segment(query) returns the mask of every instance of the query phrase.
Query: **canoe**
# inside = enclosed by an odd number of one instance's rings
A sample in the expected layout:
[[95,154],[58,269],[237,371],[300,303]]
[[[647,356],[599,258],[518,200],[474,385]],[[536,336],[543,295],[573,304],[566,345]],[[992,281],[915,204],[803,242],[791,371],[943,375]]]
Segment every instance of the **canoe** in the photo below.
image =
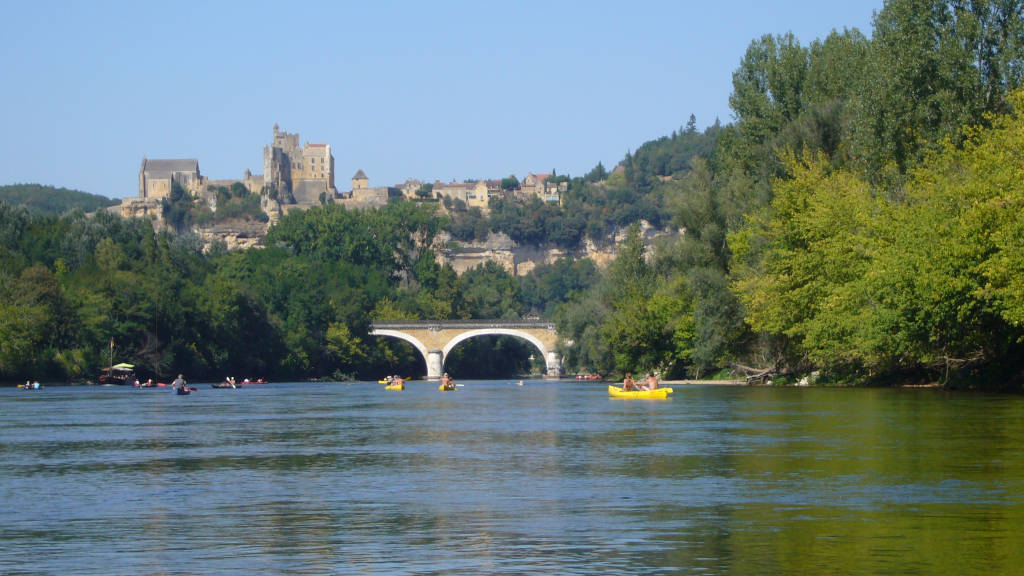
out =
[[674,392],[672,388],[660,388],[648,391],[624,391],[619,387],[608,385],[608,392],[611,397],[619,398],[642,399],[664,399]]
[[404,384],[390,384],[385,386],[385,390],[392,390],[399,391],[404,390]]
[[191,390],[188,388],[177,388],[179,389],[175,389],[175,394],[178,395],[186,395],[190,394]]

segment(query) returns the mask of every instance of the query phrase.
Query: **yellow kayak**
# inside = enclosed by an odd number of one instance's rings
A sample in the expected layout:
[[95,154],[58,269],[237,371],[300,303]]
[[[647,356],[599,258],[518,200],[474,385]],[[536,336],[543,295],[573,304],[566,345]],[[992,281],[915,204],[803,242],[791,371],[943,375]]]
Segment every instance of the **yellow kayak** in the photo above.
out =
[[457,389],[453,387],[451,388],[445,388],[443,384],[439,386],[439,390],[442,391],[454,391]]
[[608,391],[609,395],[616,398],[655,399],[664,399],[674,392],[672,388],[658,388],[654,390],[632,391],[624,391],[619,387],[608,385]]
[[395,390],[399,391],[404,390],[404,384],[391,384],[385,386],[385,390]]

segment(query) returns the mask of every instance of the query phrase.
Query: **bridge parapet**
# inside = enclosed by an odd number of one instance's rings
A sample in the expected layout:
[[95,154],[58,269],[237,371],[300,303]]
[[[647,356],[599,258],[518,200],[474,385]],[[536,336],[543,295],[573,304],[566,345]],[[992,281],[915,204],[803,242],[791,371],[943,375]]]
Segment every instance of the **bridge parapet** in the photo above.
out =
[[372,329],[409,330],[420,330],[425,329],[438,331],[444,329],[472,330],[490,328],[519,329],[539,329],[556,331],[556,326],[554,322],[537,320],[511,320],[507,321],[501,320],[433,320],[429,321],[407,321],[385,322],[372,322]]

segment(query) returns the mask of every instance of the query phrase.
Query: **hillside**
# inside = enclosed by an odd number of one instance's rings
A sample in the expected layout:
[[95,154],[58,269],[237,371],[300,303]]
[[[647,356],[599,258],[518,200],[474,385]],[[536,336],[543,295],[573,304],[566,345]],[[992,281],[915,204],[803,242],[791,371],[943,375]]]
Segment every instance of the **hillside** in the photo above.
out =
[[16,184],[0,186],[0,202],[5,202],[12,205],[20,205],[37,212],[46,214],[59,215],[75,210],[90,212],[118,204],[118,200],[80,191],[37,184]]

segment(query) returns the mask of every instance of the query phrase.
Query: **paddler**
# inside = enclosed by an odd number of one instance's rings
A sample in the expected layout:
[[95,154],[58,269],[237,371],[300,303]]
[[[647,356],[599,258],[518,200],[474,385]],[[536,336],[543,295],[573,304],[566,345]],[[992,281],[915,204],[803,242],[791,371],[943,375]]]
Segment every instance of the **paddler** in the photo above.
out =
[[179,374],[177,378],[172,382],[171,386],[174,391],[185,388],[187,382],[183,378],[183,374]]
[[448,373],[444,373],[442,377],[442,386],[444,390],[454,390],[455,386],[453,382]]
[[630,372],[627,372],[623,381],[622,391],[634,391],[636,388],[635,382]]
[[658,389],[659,384],[657,378],[653,372],[649,372],[646,379],[645,388],[647,390],[654,390]]

